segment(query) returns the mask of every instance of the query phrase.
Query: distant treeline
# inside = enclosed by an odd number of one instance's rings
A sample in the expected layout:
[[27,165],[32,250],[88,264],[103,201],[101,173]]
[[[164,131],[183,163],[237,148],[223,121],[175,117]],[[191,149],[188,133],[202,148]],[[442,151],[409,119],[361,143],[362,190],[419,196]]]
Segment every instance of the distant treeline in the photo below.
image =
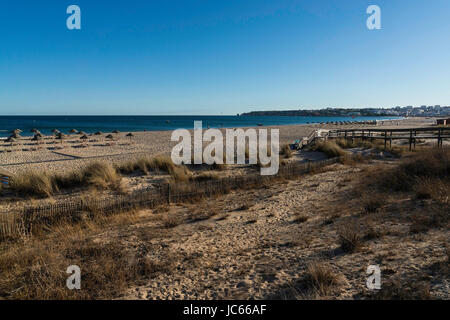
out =
[[240,114],[240,116],[331,116],[335,117],[336,116],[387,116],[392,115],[387,113],[374,112],[370,110],[366,109],[322,109],[318,110],[294,110],[272,111],[253,111],[245,113]]

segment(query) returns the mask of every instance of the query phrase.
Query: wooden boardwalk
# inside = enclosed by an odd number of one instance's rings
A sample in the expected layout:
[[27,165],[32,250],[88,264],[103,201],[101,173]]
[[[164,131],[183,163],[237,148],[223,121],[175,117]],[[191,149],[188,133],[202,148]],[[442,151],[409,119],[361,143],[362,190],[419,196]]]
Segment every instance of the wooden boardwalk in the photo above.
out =
[[387,141],[391,149],[392,145],[392,140],[409,140],[409,150],[412,150],[413,146],[415,148],[417,139],[436,140],[438,148],[443,146],[443,140],[450,139],[450,127],[424,127],[426,128],[385,129],[367,128],[330,130],[328,137],[331,138],[341,138],[354,140],[355,139],[369,140],[372,142],[377,139],[384,140],[384,147],[387,148]]

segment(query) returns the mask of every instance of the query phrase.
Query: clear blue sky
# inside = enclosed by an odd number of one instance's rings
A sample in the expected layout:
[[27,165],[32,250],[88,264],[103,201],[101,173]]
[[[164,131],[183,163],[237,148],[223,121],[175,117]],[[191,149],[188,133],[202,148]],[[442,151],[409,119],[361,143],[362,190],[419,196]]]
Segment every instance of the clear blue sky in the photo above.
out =
[[[252,110],[334,107],[389,107],[399,105],[450,105],[450,0],[309,0],[299,1],[271,0],[150,1],[48,0],[30,1],[16,0],[2,3],[0,7],[0,114],[63,114],[234,114]],[[70,31],[66,27],[66,7],[73,3],[81,7],[83,29]],[[369,31],[366,27],[366,8],[371,4],[380,5],[382,14],[382,30]]]

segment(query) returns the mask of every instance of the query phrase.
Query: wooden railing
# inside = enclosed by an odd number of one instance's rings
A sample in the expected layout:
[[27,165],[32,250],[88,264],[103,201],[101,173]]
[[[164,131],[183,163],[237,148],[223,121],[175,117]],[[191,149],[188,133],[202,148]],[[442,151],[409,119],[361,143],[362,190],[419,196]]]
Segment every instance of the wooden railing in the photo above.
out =
[[392,140],[409,140],[409,150],[416,146],[417,139],[427,139],[436,140],[438,148],[443,146],[443,140],[450,139],[450,127],[426,127],[426,128],[382,129],[369,128],[349,129],[339,129],[330,131],[329,138],[360,139],[374,141],[372,140],[380,139],[384,140],[384,145],[386,150],[388,140],[390,145],[392,148]]

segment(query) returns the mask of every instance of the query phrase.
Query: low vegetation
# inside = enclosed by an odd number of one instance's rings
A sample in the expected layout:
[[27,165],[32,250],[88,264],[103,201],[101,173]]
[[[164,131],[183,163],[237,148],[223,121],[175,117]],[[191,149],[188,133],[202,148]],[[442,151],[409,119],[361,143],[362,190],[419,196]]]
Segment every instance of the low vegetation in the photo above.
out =
[[64,175],[52,175],[45,171],[32,171],[24,172],[15,176],[12,180],[11,187],[16,193],[23,195],[43,197],[43,196],[50,197],[61,189],[76,187],[92,187],[100,189],[105,189],[121,191],[121,178],[111,164],[104,162],[95,162],[78,172],[74,172]]
[[343,226],[338,230],[339,241],[341,248],[344,252],[352,253],[356,251],[361,247],[362,241],[361,232],[359,226],[355,223],[351,223]]
[[374,149],[380,151],[387,151],[392,154],[396,155],[400,155],[404,154],[408,152],[409,148],[405,146],[395,145],[384,147],[384,140],[374,140],[374,141],[359,139],[349,139],[339,138],[334,141],[337,145],[344,149],[355,148]]
[[314,150],[322,152],[326,154],[329,158],[340,157],[346,156],[347,154],[342,148],[333,141],[327,140],[328,141],[318,142],[314,148]]
[[449,188],[445,188],[448,184],[450,173],[450,149],[431,149],[405,157],[398,166],[387,169],[384,167],[375,167],[369,171],[366,177],[374,185],[379,189],[389,191],[420,191],[423,196],[427,191],[429,195],[438,194],[437,190],[432,190],[434,186],[441,186],[440,190],[445,190],[448,196]]
[[311,292],[320,296],[325,296],[331,293],[332,289],[340,283],[339,278],[335,271],[331,267],[331,266],[324,262],[314,262],[309,264],[306,272],[304,281],[307,287]]
[[285,144],[281,147],[280,151],[280,155],[287,159],[291,158],[293,155],[293,151],[290,147],[289,144]]

